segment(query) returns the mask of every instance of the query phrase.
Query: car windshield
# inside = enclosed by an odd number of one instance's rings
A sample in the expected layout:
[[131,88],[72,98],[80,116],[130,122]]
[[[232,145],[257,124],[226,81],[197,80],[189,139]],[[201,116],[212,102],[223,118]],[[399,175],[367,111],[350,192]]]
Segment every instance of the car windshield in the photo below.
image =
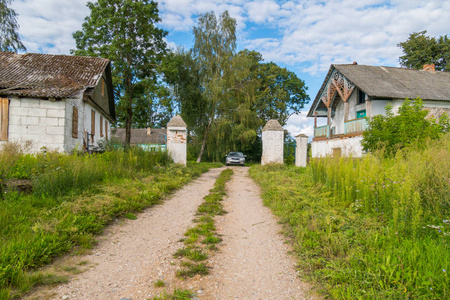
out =
[[239,152],[231,152],[227,155],[233,157],[242,157],[244,156],[243,153]]

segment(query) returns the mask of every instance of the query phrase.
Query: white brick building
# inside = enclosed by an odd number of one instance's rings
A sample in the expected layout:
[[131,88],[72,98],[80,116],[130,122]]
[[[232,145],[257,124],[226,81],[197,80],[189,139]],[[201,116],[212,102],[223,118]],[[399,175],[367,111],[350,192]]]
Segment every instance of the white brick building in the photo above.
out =
[[[313,157],[320,157],[329,155],[361,157],[363,153],[361,144],[363,133],[367,126],[367,119],[379,114],[384,115],[386,104],[392,104],[394,114],[402,104],[406,98],[413,99],[419,97],[423,100],[424,108],[430,111],[429,115],[438,118],[444,113],[450,114],[450,72],[443,72],[435,71],[434,65],[426,65],[423,70],[414,70],[401,68],[359,65],[355,64],[346,65],[332,65],[308,113],[308,117],[314,117],[314,136],[311,147]],[[327,118],[327,126],[317,126],[317,121],[319,117]]]
[[31,152],[37,152],[43,147],[52,150],[69,152],[76,148],[80,150],[97,145],[98,140],[107,139],[110,135],[110,126],[115,117],[115,113],[110,61],[102,58],[69,56],[65,55],[27,54],[22,55],[9,52],[0,52],[0,145],[9,141],[16,141],[20,142],[31,141]]

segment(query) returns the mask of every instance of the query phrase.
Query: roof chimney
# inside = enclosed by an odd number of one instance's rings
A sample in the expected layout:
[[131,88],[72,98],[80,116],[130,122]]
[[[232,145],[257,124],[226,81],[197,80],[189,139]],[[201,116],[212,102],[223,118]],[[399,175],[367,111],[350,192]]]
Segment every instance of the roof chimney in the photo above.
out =
[[355,61],[351,64],[356,65],[357,65],[359,64]]
[[426,64],[423,66],[423,70],[428,71],[435,71],[435,64]]
[[147,127],[147,135],[151,135],[151,128],[149,127]]

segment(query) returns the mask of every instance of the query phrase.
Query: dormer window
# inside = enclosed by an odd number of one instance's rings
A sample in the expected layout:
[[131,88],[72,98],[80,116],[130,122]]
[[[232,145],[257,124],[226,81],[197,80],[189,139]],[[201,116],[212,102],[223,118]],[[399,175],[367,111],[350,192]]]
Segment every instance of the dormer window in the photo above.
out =
[[365,103],[366,94],[361,90],[358,90],[358,104],[362,104]]

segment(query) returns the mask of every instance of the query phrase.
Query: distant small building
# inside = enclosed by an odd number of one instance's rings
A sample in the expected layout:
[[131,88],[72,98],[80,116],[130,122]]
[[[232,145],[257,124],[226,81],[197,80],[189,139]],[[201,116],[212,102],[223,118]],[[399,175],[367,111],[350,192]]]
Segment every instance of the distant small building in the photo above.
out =
[[[376,115],[385,115],[385,106],[391,103],[395,114],[406,98],[413,99],[419,97],[423,100],[424,108],[429,111],[429,116],[438,118],[444,113],[450,114],[450,72],[435,71],[434,65],[425,65],[423,70],[414,70],[402,68],[377,66],[359,65],[355,63],[346,65],[332,65],[309,111],[307,117],[315,117],[314,128],[314,137],[312,143],[312,157],[319,157],[328,155],[361,157],[363,153],[361,143],[363,133],[367,127],[367,120]],[[317,120],[321,117],[327,119],[327,125],[317,127]]]
[[[146,128],[141,129],[131,129],[131,138],[130,145],[137,146],[142,148],[147,151],[166,151],[167,137],[167,129],[163,128],[162,129]],[[123,144],[125,143],[126,129],[122,128],[118,128],[113,130],[113,137],[119,142]]]
[[98,140],[103,139],[107,140],[110,135],[110,125],[115,119],[115,107],[112,82],[110,60],[101,58],[60,55],[38,54],[31,53],[19,54],[8,52],[0,52],[0,146],[9,141],[31,141],[31,152],[37,152],[43,147],[52,150],[69,152],[76,148],[80,150],[97,145]]

